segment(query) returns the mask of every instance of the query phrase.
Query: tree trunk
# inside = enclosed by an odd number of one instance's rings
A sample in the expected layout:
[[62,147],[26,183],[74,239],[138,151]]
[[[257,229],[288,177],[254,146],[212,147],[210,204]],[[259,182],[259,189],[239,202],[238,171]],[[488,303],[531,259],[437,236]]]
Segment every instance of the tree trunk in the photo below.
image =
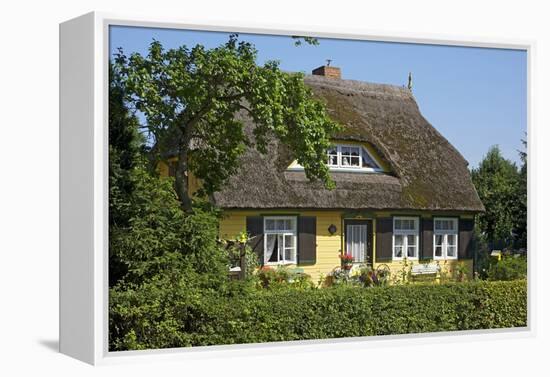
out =
[[180,151],[179,149],[177,164],[175,174],[175,187],[178,198],[180,201],[182,209],[186,212],[192,212],[192,202],[189,191],[188,182],[188,166],[187,162],[188,152],[188,144],[180,144]]

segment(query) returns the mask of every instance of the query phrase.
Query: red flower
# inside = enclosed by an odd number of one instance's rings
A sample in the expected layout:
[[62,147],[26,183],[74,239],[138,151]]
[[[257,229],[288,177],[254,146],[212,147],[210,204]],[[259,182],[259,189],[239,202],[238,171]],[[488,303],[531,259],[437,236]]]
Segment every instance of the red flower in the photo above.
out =
[[349,253],[345,253],[347,254],[342,254],[339,256],[342,262],[345,263],[351,263],[353,260],[353,256]]

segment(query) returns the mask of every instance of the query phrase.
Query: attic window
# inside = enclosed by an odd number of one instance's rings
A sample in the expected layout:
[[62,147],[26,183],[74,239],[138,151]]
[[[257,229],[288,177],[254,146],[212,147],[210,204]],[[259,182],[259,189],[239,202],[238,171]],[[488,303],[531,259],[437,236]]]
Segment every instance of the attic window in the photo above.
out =
[[327,152],[327,163],[331,170],[368,171],[381,171],[380,167],[374,160],[365,148],[359,145],[350,145],[338,144],[330,147]]
[[[334,144],[327,149],[327,165],[331,171],[352,172],[362,173],[377,172],[384,172],[380,165],[364,146],[359,144]],[[303,171],[304,168],[295,160],[288,168],[288,170],[294,170]]]

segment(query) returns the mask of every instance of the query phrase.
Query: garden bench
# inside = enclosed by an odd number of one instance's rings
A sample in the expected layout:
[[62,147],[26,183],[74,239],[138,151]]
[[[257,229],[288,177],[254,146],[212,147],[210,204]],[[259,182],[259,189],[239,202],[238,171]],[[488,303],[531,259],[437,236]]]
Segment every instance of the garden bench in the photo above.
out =
[[416,264],[412,266],[411,271],[411,276],[414,277],[429,277],[433,275],[434,279],[435,278],[439,270],[439,268],[437,264]]

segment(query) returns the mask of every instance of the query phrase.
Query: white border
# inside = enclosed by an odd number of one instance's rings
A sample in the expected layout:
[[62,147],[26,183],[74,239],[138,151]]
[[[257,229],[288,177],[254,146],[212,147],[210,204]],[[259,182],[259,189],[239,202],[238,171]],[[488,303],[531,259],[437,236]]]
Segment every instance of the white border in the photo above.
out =
[[[316,27],[311,25],[259,24],[249,21],[245,23],[164,17],[153,17],[123,14],[93,12],[79,18],[93,17],[95,58],[94,67],[94,115],[93,162],[94,189],[93,218],[94,249],[93,264],[93,290],[94,320],[93,339],[82,339],[82,342],[93,342],[93,359],[72,355],[81,360],[94,364],[106,364],[156,360],[242,356],[293,353],[297,351],[343,350],[360,347],[364,348],[400,345],[414,337],[417,344],[505,339],[512,337],[532,337],[535,333],[533,293],[535,254],[531,248],[529,257],[528,298],[528,327],[519,329],[481,330],[459,332],[336,339],[205,347],[121,352],[108,352],[108,278],[108,207],[107,196],[108,174],[107,170],[108,80],[108,29],[110,25],[203,30],[282,35],[308,35],[320,37],[410,43],[526,50],[527,54],[528,70],[528,154],[534,157],[532,120],[533,108],[532,94],[533,86],[533,54],[535,50],[535,41],[523,40],[477,38],[420,33],[380,32],[370,30],[335,27]],[[532,241],[535,207],[529,206],[528,223],[529,240]],[[531,174],[534,170],[532,159],[528,167],[529,175],[528,196],[532,198],[535,190],[531,182]],[[59,232],[71,232],[72,227],[78,228],[78,224],[69,226],[65,225]],[[65,298],[60,296],[61,305]],[[74,22],[75,18],[64,23]],[[63,345],[63,336],[59,340]],[[60,198],[61,203],[67,199]],[[60,268],[68,268],[61,264]]]

